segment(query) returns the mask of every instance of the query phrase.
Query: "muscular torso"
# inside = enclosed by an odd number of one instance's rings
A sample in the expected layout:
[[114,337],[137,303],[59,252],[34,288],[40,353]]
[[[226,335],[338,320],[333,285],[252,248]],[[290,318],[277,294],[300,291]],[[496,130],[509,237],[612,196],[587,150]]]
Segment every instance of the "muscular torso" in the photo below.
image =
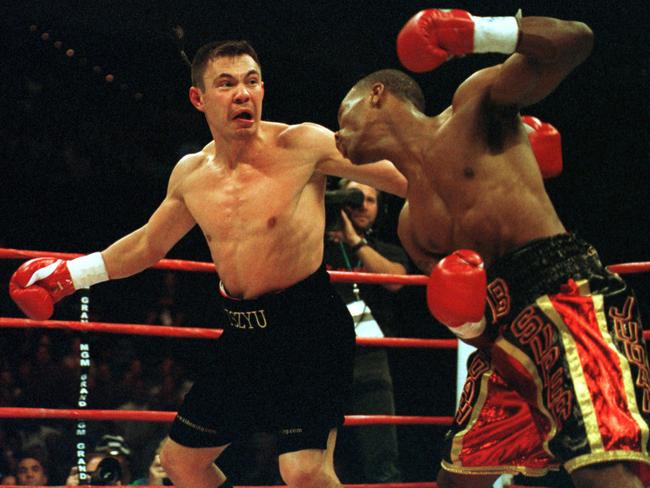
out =
[[496,145],[489,143],[484,102],[479,95],[449,109],[438,116],[440,124],[429,140],[421,143],[433,149],[425,152],[422,163],[411,168],[407,175],[409,186],[406,205],[401,214],[398,232],[404,247],[421,269],[428,271],[435,262],[456,249],[465,248],[472,249],[480,253],[488,266],[499,257],[531,240],[564,232],[564,228],[547,195],[525,132],[519,125],[504,127]]
[[269,124],[264,127],[264,145],[259,151],[247,154],[246,160],[231,166],[225,164],[208,144],[185,176],[179,188],[183,202],[204,234],[219,275],[230,295],[251,298],[290,286],[314,272],[322,261],[324,222],[323,194],[325,187],[325,177],[314,172],[316,163],[313,152],[292,142],[292,138],[287,136],[287,127],[280,124]]

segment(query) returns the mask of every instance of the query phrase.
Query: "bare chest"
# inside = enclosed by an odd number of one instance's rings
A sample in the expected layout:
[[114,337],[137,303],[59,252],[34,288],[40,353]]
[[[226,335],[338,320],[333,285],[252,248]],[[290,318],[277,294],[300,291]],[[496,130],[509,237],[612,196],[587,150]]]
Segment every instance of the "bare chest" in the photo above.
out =
[[234,239],[241,235],[272,230],[283,224],[299,204],[300,197],[310,179],[311,173],[307,168],[284,163],[266,165],[260,168],[249,165],[241,165],[232,172],[208,167],[195,174],[186,186],[184,193],[185,204],[208,240],[216,239],[225,240]]

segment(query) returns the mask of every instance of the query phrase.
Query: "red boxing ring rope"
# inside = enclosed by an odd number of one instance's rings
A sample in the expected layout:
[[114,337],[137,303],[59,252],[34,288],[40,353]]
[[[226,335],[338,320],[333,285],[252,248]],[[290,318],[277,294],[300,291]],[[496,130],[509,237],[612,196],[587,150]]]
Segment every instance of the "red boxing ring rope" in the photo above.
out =
[[[28,418],[77,420],[81,419],[101,421],[127,421],[172,422],[177,412],[167,411],[114,410],[88,409],[58,409],[15,407],[1,407],[0,412],[0,418]],[[454,417],[446,416],[406,416],[384,415],[351,415],[345,417],[344,425],[349,426],[376,425],[386,425],[390,424],[403,425],[449,425]]]
[[[429,277],[422,275],[397,275],[373,273],[333,271],[328,271],[333,282],[352,282],[374,284],[426,285]],[[216,268],[213,263],[173,259],[161,259],[153,268],[159,269],[178,270],[194,272],[215,272]],[[69,253],[23,250],[7,248],[0,248],[0,259],[30,259],[38,257],[51,257],[63,259],[72,259],[83,255],[78,253]],[[650,271],[650,262],[635,262],[610,265],[606,267],[611,271],[621,274],[632,274]]]
[[[46,328],[124,334],[158,336],[201,339],[218,339],[224,330],[219,329],[192,327],[177,327],[157,325],[125,324],[52,320],[39,321],[27,319],[0,317],[0,328]],[[38,408],[6,407],[0,409],[0,418],[13,418],[70,419],[166,422],[173,422],[176,412],[161,411],[52,409]],[[403,425],[448,425],[453,421],[453,417],[368,415],[351,415],[345,417],[344,425],[349,426],[390,424]],[[429,277],[422,275],[396,275],[354,272],[328,271],[333,282],[350,282],[378,284],[427,285]],[[368,338],[356,338],[357,345],[367,346],[433,348],[444,348],[453,349],[458,347],[457,339]],[[197,272],[217,272],[214,264],[210,263],[171,259],[162,259],[153,268]],[[71,259],[82,255],[77,253],[48,252],[0,248],[0,259],[28,259],[47,256],[63,259]],[[345,486],[349,488],[434,488],[438,485],[434,482],[418,482],[412,483],[355,484]],[[650,271],[650,262],[637,262],[611,265],[607,267],[610,271],[623,275]],[[650,330],[644,332],[644,338],[650,338]],[[258,487],[240,486],[237,488],[260,488]]]
[[[152,325],[94,322],[87,322],[56,320],[39,320],[5,317],[0,317],[0,328],[41,328],[74,330],[87,332],[89,331],[120,334],[156,336],[201,339],[217,339],[224,333],[222,329],[191,327],[184,327]],[[457,339],[384,338],[371,338],[357,337],[356,341],[357,345],[364,346],[417,348],[436,348],[453,349],[457,348]]]

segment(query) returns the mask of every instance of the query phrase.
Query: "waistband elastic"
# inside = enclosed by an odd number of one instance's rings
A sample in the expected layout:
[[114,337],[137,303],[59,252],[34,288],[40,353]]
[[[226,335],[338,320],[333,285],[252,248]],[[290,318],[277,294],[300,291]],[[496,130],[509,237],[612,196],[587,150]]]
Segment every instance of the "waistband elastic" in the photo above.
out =
[[595,275],[603,275],[607,272],[602,264],[595,248],[573,234],[568,233],[532,241],[524,246],[505,255],[497,260],[487,271],[488,284],[500,278],[507,283],[512,299],[520,305],[527,305],[542,295],[555,293],[571,278],[578,280],[588,278]]
[[241,311],[255,310],[277,304],[281,304],[289,302],[293,300],[303,299],[307,293],[313,293],[330,286],[330,278],[323,263],[316,271],[304,279],[285,289],[275,292],[268,293],[254,299],[241,299],[228,296],[226,291],[222,288],[222,284],[220,281],[220,292],[225,304],[230,309]]

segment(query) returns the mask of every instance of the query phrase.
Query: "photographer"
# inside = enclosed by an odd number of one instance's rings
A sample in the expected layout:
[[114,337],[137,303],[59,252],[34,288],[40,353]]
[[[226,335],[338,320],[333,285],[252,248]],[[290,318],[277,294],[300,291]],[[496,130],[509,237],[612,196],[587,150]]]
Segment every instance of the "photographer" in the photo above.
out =
[[133,485],[163,486],[173,485],[162,465],[160,461],[160,452],[164,444],[164,440],[159,443],[159,444],[150,463],[147,476],[137,479],[130,484]]
[[[130,484],[131,479],[130,464],[131,449],[125,445],[123,437],[117,435],[104,435],[95,447],[94,451],[87,456],[86,467],[87,474],[90,475],[90,484],[96,486],[120,486]],[[66,485],[71,486],[79,486],[78,466],[73,466],[66,481]]]
[[[328,269],[335,270],[398,274],[407,274],[409,260],[401,247],[378,240],[373,234],[372,229],[379,213],[379,193],[375,188],[342,179],[337,192],[327,192],[335,198],[326,198],[329,220],[327,228],[324,261]],[[395,425],[379,425],[345,429],[339,433],[337,468],[345,472],[340,475],[346,482],[367,483],[396,482],[401,478],[398,463],[397,433]],[[357,347],[355,357],[352,410],[348,414],[376,414],[393,415],[395,411],[392,380],[386,349],[374,347]],[[394,313],[394,296],[402,285],[368,285],[352,283],[335,283],[335,287],[348,306],[353,316],[357,336],[368,337],[382,337],[389,333]],[[360,192],[362,197],[357,200],[353,197],[353,190]],[[350,465],[350,470],[345,469],[346,464]]]

